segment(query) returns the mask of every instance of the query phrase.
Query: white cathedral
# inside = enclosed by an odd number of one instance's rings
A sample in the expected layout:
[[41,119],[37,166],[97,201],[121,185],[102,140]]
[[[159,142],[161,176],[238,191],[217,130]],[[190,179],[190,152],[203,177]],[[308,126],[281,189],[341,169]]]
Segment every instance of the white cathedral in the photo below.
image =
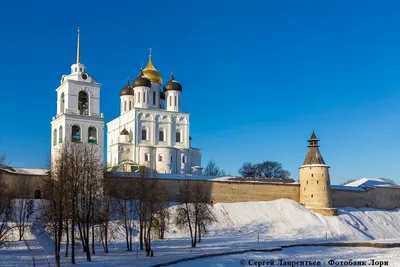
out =
[[[136,171],[138,166],[146,166],[160,173],[171,174],[201,174],[201,149],[191,148],[190,127],[190,114],[180,112],[182,85],[174,79],[172,73],[168,82],[162,87],[162,75],[154,66],[150,49],[149,61],[147,65],[131,83],[129,79],[127,83],[120,91],[120,116],[107,123],[107,167],[112,171]],[[57,90],[57,114],[51,122],[52,130],[52,158],[57,152],[60,145],[65,140],[99,146],[99,159],[103,162],[104,138],[104,117],[100,110],[100,84],[90,75],[86,71],[85,65],[80,62],[80,34],[78,29],[77,60],[71,67],[71,74],[62,76],[61,83]]]

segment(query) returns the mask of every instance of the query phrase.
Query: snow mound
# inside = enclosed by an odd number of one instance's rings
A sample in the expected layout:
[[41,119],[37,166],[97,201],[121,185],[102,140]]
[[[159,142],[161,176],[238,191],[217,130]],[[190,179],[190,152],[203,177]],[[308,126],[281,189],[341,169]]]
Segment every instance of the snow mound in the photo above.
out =
[[[325,216],[309,211],[307,208],[296,202],[288,199],[280,199],[275,201],[232,203],[217,203],[212,208],[216,221],[209,228],[208,236],[219,236],[230,237],[241,242],[248,240],[254,240],[261,237],[264,240],[304,240],[313,241],[317,240],[342,241],[363,241],[397,239],[400,238],[400,209],[388,211],[369,208],[356,209],[354,208],[347,208],[339,209],[339,216]],[[167,238],[187,238],[188,236],[186,229],[181,229],[175,225],[172,218],[168,229]],[[173,219],[176,206],[170,208],[172,213]]]

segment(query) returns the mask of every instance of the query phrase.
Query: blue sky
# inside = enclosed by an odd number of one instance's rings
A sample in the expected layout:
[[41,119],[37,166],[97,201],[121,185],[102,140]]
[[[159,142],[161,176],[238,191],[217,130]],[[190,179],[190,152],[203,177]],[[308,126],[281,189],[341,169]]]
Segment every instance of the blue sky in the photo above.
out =
[[63,74],[67,74],[76,57],[76,29],[81,28],[81,60],[87,67],[88,72],[103,84],[101,91],[101,109],[108,121],[119,115],[119,91],[125,84],[128,75],[136,76],[142,63],[147,63],[148,48],[153,47],[153,63],[167,81],[171,70],[183,85],[182,111],[191,112],[191,127],[192,145],[203,149],[203,166],[212,158],[227,173],[235,174],[244,161],[256,163],[266,160],[278,161],[298,179],[298,168],[302,163],[307,151],[307,140],[314,129],[321,140],[320,149],[326,161],[331,167],[332,184],[338,184],[348,179],[366,177],[389,177],[400,183],[400,32],[399,2],[393,1],[261,1],[81,1],[76,3],[56,1],[7,1],[1,4],[0,13],[1,40],[0,45],[0,152],[4,151],[13,166],[46,167],[50,151],[50,120],[56,113],[56,89]]

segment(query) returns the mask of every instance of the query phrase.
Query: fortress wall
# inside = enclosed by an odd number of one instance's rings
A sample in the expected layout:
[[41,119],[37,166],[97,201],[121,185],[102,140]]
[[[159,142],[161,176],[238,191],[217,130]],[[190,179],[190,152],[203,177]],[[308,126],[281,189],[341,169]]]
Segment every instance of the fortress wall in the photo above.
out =
[[287,198],[299,202],[299,196],[300,184],[289,184],[267,183],[233,182],[226,182],[212,181],[211,196],[213,203],[217,203],[219,202],[226,203],[237,202],[260,201],[267,201],[274,200],[282,198]]
[[11,173],[0,169],[0,179],[5,182],[9,190],[10,190],[14,193],[16,198],[35,198],[35,192],[40,191],[40,198],[44,198],[43,181],[45,176],[39,175],[20,174],[16,173]]
[[338,207],[353,207],[357,208],[366,207],[372,207],[372,206],[374,202],[374,193],[372,189],[368,191],[356,191],[342,190],[332,189],[331,192],[332,197],[333,207],[337,208]]
[[[210,202],[216,203],[220,202],[224,203],[258,201],[267,201],[285,198],[299,202],[300,188],[299,184],[237,182],[204,180],[166,179],[156,179],[167,191],[169,201],[178,201],[180,189],[188,180],[193,189],[196,184],[200,184],[206,189],[206,193]],[[364,191],[355,191],[331,189],[332,197],[333,207],[353,207],[357,208],[370,207],[380,209],[391,209],[400,208],[400,187],[378,187],[374,188],[368,188]],[[43,183],[45,176],[11,173],[6,171],[0,170],[0,179],[6,183],[16,193],[16,197],[21,198],[35,198],[35,191],[40,190],[40,198],[46,198],[46,191]],[[118,194],[114,190],[119,179],[131,179],[133,183],[139,178],[119,177],[115,177],[111,175],[106,176],[105,194]]]
[[374,207],[380,209],[391,209],[400,208],[400,187],[377,187],[372,190],[374,190],[375,200]]
[[400,187],[378,187],[374,188],[366,188],[365,191],[358,191],[336,190],[332,190],[332,198],[334,207],[353,207],[357,208],[366,207],[370,207],[380,209],[391,209],[400,208]]
[[[167,190],[169,201],[178,201],[180,189],[188,181],[191,187],[194,188],[198,184],[205,188],[209,201],[213,203],[223,202],[224,203],[240,202],[257,201],[265,201],[274,200],[282,198],[287,198],[299,202],[299,184],[258,183],[244,182],[210,181],[212,180],[196,180],[174,179],[166,179],[150,178],[155,180]],[[115,189],[119,180],[124,179],[131,179],[133,183],[138,182],[141,178],[116,177],[108,176],[109,182],[109,189],[106,189],[106,194],[117,196],[110,189]]]

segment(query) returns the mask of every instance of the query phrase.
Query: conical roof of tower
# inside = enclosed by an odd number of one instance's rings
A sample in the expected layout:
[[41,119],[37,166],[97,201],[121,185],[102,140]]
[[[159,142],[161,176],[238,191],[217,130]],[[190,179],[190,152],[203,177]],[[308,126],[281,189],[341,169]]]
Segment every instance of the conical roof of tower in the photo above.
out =
[[307,141],[310,143],[308,147],[309,147],[309,149],[305,159],[303,163],[303,165],[310,165],[317,164],[321,164],[325,165],[324,159],[323,158],[320,152],[318,146],[319,148],[318,141],[319,141],[316,136],[314,130],[309,140]]
[[152,82],[158,83],[161,84],[162,82],[162,76],[160,72],[155,68],[152,62],[152,58],[151,49],[150,51],[149,60],[147,65],[143,70],[144,75]]

